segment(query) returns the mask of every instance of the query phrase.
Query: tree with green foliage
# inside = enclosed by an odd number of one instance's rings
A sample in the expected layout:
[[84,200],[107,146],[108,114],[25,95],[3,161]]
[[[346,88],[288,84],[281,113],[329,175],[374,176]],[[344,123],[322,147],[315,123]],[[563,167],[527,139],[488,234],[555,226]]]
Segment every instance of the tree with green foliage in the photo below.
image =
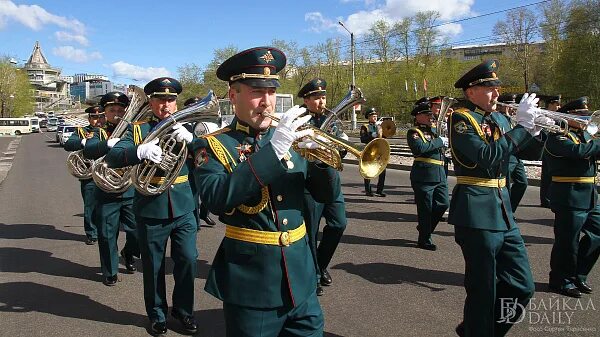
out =
[[0,58],[0,117],[17,117],[33,113],[34,107],[33,88],[29,82],[28,78],[24,71],[16,67],[10,62],[8,57]]

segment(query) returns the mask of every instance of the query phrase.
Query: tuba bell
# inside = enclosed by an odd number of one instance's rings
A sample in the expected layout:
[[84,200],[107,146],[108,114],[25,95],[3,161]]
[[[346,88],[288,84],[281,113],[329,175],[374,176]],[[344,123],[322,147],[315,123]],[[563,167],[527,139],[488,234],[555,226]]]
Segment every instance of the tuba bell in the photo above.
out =
[[[109,168],[105,160],[104,155],[93,162],[91,170],[91,176],[98,187],[102,190],[109,193],[121,193],[127,190],[131,185],[130,173],[132,167],[116,168]],[[130,103],[126,109],[125,113],[113,131],[109,138],[120,138],[125,132],[130,124],[148,117],[151,113],[148,102],[148,98],[143,89],[136,86],[131,86],[130,89],[133,93]]]
[[83,156],[83,150],[77,150],[69,153],[66,163],[69,173],[75,177],[82,180],[91,178],[92,174],[91,169],[94,161]]
[[173,184],[185,162],[188,158],[187,142],[177,142],[171,133],[173,125],[177,123],[185,123],[203,121],[216,118],[219,112],[219,106],[217,98],[211,89],[206,97],[199,101],[186,107],[161,121],[155,126],[154,130],[147,135],[142,144],[148,143],[157,138],[160,139],[158,145],[162,150],[163,157],[160,163],[155,163],[149,160],[145,160],[135,166],[131,176],[132,182],[137,191],[142,194],[148,196],[156,195],[160,194]]

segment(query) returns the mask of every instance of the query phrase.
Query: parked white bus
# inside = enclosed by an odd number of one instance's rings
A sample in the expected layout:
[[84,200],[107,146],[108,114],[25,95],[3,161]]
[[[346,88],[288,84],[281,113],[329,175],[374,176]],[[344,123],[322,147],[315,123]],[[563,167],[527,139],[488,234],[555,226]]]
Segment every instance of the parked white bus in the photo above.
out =
[[31,131],[36,133],[39,132],[40,132],[40,118],[36,117],[29,117],[31,126]]
[[31,122],[29,118],[0,118],[0,134],[19,135],[33,132],[32,131]]

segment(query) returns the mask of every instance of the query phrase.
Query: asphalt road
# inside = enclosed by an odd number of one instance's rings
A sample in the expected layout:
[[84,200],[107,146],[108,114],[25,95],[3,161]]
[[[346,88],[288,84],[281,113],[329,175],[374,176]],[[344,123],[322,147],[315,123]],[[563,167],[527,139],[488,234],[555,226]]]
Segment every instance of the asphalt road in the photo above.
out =
[[[53,132],[23,136],[10,171],[0,188],[0,336],[146,336],[148,323],[144,310],[141,273],[124,275],[116,287],[106,287],[101,283],[97,246],[85,246],[82,224],[82,205],[78,181],[69,175],[65,167],[66,152],[53,142]],[[387,170],[387,198],[368,198],[363,195],[363,183],[355,166],[347,165],[342,173],[349,225],[329,269],[334,282],[320,299],[325,315],[325,336],[452,336],[454,328],[461,319],[464,299],[463,278],[464,263],[460,250],[453,237],[453,228],[445,223],[440,224],[434,238],[439,251],[433,252],[416,249],[416,211],[407,171]],[[550,252],[553,240],[551,211],[537,207],[539,189],[531,186],[516,214],[527,246],[536,283],[535,307],[525,319],[511,330],[511,336],[599,336],[600,289],[578,303],[572,300],[563,303],[561,296],[547,292],[546,287]],[[215,228],[203,228],[198,235],[198,275],[195,286],[195,309],[200,328],[199,336],[224,336],[222,304],[202,290],[208,270],[225,228],[220,224]],[[597,266],[590,276],[590,284],[600,287],[600,272]],[[169,258],[167,284],[170,297],[172,289],[172,263]],[[169,320],[169,336],[178,336],[178,323]],[[125,237],[121,234],[119,241],[121,247]]]

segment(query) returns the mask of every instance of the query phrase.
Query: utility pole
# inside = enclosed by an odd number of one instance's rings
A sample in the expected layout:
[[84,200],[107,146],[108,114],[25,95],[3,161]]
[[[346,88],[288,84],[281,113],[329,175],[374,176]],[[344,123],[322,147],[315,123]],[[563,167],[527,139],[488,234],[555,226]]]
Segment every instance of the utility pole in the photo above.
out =
[[[340,21],[339,20],[339,25],[343,27],[350,35],[351,41],[351,59],[352,81],[352,88],[355,88],[355,51],[354,36],[353,32],[350,32],[346,26]],[[353,131],[357,129],[356,110],[356,109],[354,105],[352,108],[352,129]]]

